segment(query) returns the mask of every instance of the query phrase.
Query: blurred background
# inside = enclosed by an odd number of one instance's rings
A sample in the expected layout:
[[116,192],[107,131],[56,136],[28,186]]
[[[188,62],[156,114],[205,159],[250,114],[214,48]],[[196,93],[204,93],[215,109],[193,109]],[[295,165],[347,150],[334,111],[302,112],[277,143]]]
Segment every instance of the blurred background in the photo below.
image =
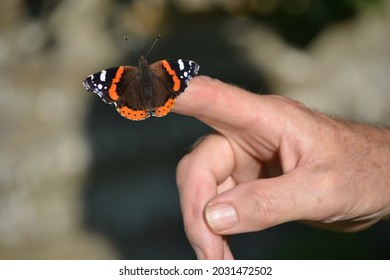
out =
[[[209,128],[195,119],[171,113],[162,119],[152,118],[142,122],[132,122],[121,117],[112,106],[105,105],[97,96],[84,90],[82,82],[86,76],[112,66],[137,63],[138,57],[123,37],[128,36],[134,48],[145,54],[159,32],[163,36],[149,56],[150,62],[166,58],[193,59],[201,65],[201,73],[264,94],[280,94],[299,100],[313,108],[349,119],[373,123],[390,124],[390,2],[383,0],[225,0],[109,0],[0,0],[0,259],[195,259],[184,233],[175,180],[175,165],[193,142],[199,137],[209,132]],[[296,223],[282,225],[256,233],[238,235],[230,239],[236,257],[240,259],[380,259],[390,257],[390,223],[382,222],[365,231],[352,234],[344,234],[315,229]]]

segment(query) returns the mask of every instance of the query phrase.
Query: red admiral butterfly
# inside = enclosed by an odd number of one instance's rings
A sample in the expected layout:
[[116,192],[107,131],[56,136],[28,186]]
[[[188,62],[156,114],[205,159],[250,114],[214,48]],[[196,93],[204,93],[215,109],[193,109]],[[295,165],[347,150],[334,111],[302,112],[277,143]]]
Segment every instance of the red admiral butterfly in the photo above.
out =
[[190,60],[176,59],[168,59],[159,61],[149,65],[145,57],[141,56],[138,63],[138,67],[132,66],[122,66],[106,69],[91,75],[84,80],[83,84],[87,91],[96,93],[104,102],[115,105],[118,112],[124,117],[136,121],[143,120],[151,116],[162,117],[168,114],[174,106],[176,98],[185,90],[191,78],[197,75],[200,67],[198,64]]

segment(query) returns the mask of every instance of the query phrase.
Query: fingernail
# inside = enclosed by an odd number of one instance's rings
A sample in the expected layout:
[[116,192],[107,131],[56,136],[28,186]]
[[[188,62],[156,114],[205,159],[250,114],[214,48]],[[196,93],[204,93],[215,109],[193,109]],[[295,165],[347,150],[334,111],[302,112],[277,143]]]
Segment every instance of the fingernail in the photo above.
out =
[[233,227],[238,223],[238,219],[237,214],[235,208],[228,204],[218,203],[219,204],[214,204],[206,206],[205,213],[206,219],[211,229],[216,233],[224,231]]

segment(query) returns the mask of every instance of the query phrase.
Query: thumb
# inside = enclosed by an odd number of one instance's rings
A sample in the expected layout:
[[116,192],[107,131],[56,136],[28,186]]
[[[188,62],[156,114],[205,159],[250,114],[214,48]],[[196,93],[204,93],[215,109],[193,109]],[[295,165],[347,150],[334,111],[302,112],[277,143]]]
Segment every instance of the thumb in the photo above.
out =
[[314,220],[319,219],[318,215],[326,213],[325,209],[327,205],[322,205],[321,201],[326,201],[322,196],[326,194],[323,189],[320,193],[319,188],[310,186],[310,179],[300,176],[299,172],[292,171],[291,173],[278,177],[267,179],[261,179],[236,186],[226,192],[222,193],[210,200],[205,208],[204,215],[207,223],[213,232],[220,235],[233,234],[256,231],[262,230],[283,223],[296,220]]

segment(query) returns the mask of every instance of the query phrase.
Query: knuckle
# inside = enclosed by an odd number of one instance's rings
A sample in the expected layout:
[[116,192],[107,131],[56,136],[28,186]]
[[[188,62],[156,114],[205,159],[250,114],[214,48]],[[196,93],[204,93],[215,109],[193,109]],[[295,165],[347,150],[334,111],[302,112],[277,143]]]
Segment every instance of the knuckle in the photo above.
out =
[[250,218],[249,224],[252,224],[248,227],[253,227],[254,230],[257,230],[267,228],[276,224],[275,209],[276,204],[274,199],[268,194],[264,192],[260,191],[256,191],[250,196],[250,200],[245,204],[245,215]]
[[178,164],[176,168],[176,180],[179,187],[182,185],[183,180],[188,172],[189,169],[191,164],[191,159],[190,154],[186,154],[186,155],[182,157]]

